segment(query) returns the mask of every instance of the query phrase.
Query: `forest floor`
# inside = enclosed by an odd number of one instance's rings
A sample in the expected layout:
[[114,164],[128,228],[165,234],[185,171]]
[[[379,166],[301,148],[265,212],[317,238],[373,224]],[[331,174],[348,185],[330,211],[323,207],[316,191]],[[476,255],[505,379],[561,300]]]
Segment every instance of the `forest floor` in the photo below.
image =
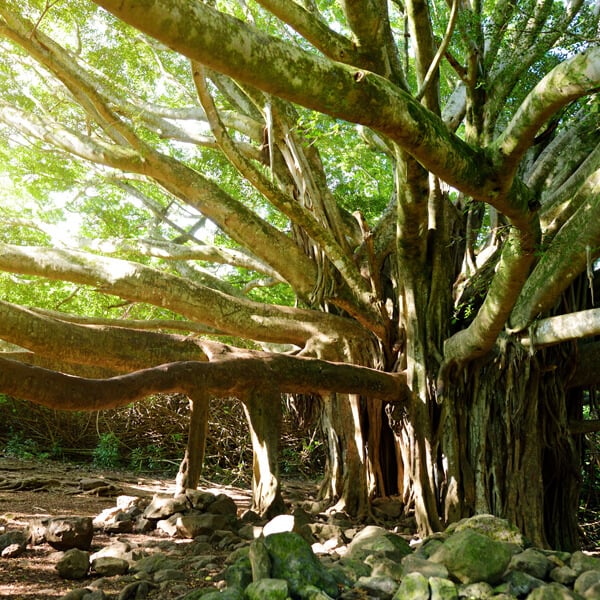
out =
[[[105,509],[115,506],[115,496],[103,497],[82,492],[80,481],[89,478],[101,478],[116,488],[115,495],[152,496],[157,493],[173,493],[175,480],[155,478],[129,472],[103,471],[90,467],[49,461],[19,460],[0,456],[0,532],[26,528],[31,519],[52,516],[88,516],[93,518]],[[54,568],[59,556],[47,543],[34,546],[29,545],[24,553],[16,558],[0,558],[0,598],[10,600],[56,600],[78,585],[72,581],[61,579]],[[582,544],[585,549],[598,551],[600,535],[600,512],[588,510],[581,513],[580,529],[582,536]],[[317,485],[308,481],[283,480],[284,499],[293,505],[315,496]],[[251,505],[251,494],[248,489],[205,482],[200,486],[202,490],[228,494],[236,503],[239,515]],[[157,544],[156,536],[140,534],[119,534],[118,538],[143,547]],[[114,537],[95,532],[92,551],[108,545]],[[230,552],[224,551],[218,558],[222,564]]]
[[[79,483],[84,478],[101,478],[118,488],[118,494],[152,497],[155,493],[173,493],[174,481],[142,476],[125,472],[105,472],[90,468],[46,461],[25,461],[0,457],[0,532],[26,528],[31,519],[52,516],[97,516],[102,510],[115,506],[115,497],[101,497],[82,493]],[[16,558],[0,558],[0,598],[14,600],[50,600],[59,598],[78,585],[74,582],[61,579],[55,569],[58,554],[47,543],[35,546],[29,545],[24,553]],[[251,495],[248,490],[227,486],[206,483],[201,489],[229,495],[236,503],[240,512],[250,507]],[[126,539],[140,545],[156,543],[156,537],[139,534],[119,534],[119,539]],[[108,535],[96,533],[94,537],[92,551],[111,543]],[[228,553],[223,553],[223,561]]]

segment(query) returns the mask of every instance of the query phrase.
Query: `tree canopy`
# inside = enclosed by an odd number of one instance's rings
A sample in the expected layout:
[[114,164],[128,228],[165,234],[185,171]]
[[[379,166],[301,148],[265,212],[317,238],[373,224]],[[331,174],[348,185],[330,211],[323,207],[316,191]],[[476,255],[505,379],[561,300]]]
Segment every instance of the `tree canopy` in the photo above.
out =
[[[542,347],[597,334],[600,316],[589,302],[565,302],[565,295],[583,280],[593,295],[594,263],[600,256],[600,84],[599,5],[591,0],[509,1],[266,0],[194,2],[183,0],[24,1],[9,0],[0,6],[0,150],[2,154],[0,338],[7,344],[0,362],[0,391],[57,407],[97,409],[161,390],[206,388],[209,393],[251,395],[262,386],[276,392],[322,394],[325,424],[332,432],[332,470],[342,454],[363,464],[359,482],[369,495],[392,491],[384,464],[395,446],[393,488],[405,496],[424,532],[472,511],[504,505],[506,498],[475,467],[477,450],[468,458],[458,441],[466,424],[459,425],[471,367],[514,343],[531,354]],[[346,470],[343,491],[332,476],[329,493],[352,506]],[[384,429],[395,440],[386,452],[375,452]],[[565,314],[591,308],[568,329]],[[335,393],[351,395],[336,405]]]

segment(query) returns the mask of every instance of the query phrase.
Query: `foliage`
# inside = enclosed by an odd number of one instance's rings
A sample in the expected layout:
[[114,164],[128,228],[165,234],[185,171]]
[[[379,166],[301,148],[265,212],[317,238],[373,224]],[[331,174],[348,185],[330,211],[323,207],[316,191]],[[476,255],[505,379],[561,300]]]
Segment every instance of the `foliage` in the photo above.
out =
[[4,450],[4,454],[10,457],[22,459],[41,458],[41,457],[37,443],[31,439],[25,438],[21,432],[15,432],[10,436],[5,445]]
[[97,445],[92,454],[93,464],[95,467],[107,469],[114,469],[121,465],[120,446],[121,444],[114,432],[109,432],[101,434]]
[[[177,395],[153,397],[146,402],[96,415],[55,411],[6,397],[0,402],[0,422],[5,424],[0,430],[0,447],[4,447],[4,455],[24,459],[50,459],[88,464],[105,469],[126,468],[136,472],[174,477],[184,453],[188,420],[187,398]],[[225,484],[249,485],[252,477],[252,452],[248,426],[240,402],[233,400],[214,402],[209,421],[209,431],[203,477],[207,480]],[[294,413],[286,410],[284,415],[281,470],[284,477],[316,479],[322,477],[324,465],[324,448],[316,423],[298,420]],[[148,442],[141,446],[140,439]]]

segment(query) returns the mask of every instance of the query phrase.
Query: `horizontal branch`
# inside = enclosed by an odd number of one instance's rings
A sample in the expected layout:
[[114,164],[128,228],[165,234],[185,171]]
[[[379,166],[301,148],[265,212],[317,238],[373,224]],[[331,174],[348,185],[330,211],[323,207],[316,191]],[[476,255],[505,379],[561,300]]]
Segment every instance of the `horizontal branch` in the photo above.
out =
[[581,421],[569,421],[569,430],[572,435],[590,433],[592,433],[600,431],[600,420],[585,420]]
[[330,314],[284,306],[269,305],[233,297],[182,278],[165,273],[138,263],[63,249],[9,245],[0,243],[0,270],[89,285],[107,294],[111,294],[132,301],[143,302],[172,310],[192,320],[228,334],[263,341],[279,343],[292,343],[301,347],[316,336],[364,335],[364,330],[350,320]]
[[529,329],[528,334],[521,338],[521,344],[535,348],[552,345],[571,340],[600,335],[600,309],[591,309],[542,319],[535,322]]
[[244,351],[206,362],[186,361],[166,364],[107,379],[88,379],[65,374],[12,360],[0,358],[0,392],[56,409],[74,411],[90,411],[120,407],[153,394],[179,392],[194,396],[200,390],[218,397],[236,396],[243,399],[249,391],[268,387],[282,393],[353,393],[393,401],[406,401],[410,394],[404,374],[392,374],[362,367],[307,358]]

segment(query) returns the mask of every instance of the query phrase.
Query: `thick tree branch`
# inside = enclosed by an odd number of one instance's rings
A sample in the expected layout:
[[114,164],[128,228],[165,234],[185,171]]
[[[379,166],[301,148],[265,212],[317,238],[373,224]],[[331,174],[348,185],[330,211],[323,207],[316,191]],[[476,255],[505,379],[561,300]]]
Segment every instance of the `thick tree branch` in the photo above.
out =
[[[475,318],[468,328],[460,331],[448,339],[444,345],[444,363],[440,371],[443,377],[448,368],[483,355],[490,350],[506,323],[522,288],[527,280],[530,268],[535,258],[534,251],[540,238],[513,228],[504,244],[500,261],[484,301]],[[530,231],[536,231],[534,227]]]
[[206,84],[204,70],[200,64],[193,64],[193,75],[199,97],[211,125],[213,133],[225,155],[244,177],[277,208],[289,217],[294,224],[300,227],[320,246],[347,283],[361,310],[353,312],[357,315],[370,315],[370,328],[376,330],[382,329],[380,312],[373,310],[375,299],[365,280],[350,257],[337,242],[330,229],[325,227],[307,210],[291,196],[284,193],[260,171],[242,156],[225,130]]
[[542,319],[534,322],[526,334],[521,337],[521,343],[534,349],[564,342],[592,336],[600,335],[600,309],[591,309]]
[[250,356],[246,354],[232,355],[206,363],[202,362],[179,362],[167,364],[107,379],[88,379],[67,375],[18,362],[0,358],[0,392],[31,401],[56,409],[89,411],[119,407],[157,393],[179,392],[194,396],[200,389],[217,397],[237,396],[244,398],[248,391],[261,386],[273,386],[281,393],[355,393],[370,397],[405,402],[410,396],[405,375],[387,373],[366,368],[305,358],[260,353]]
[[589,253],[591,259],[598,257],[600,244],[600,231],[597,225],[600,215],[600,171],[596,171],[587,181],[578,194],[581,198],[575,197],[572,201],[579,205],[579,209],[560,230],[553,239],[549,247],[545,249],[535,268],[528,278],[510,318],[511,331],[520,331],[529,326],[532,321],[542,315],[553,306],[556,299],[587,266]]
[[291,343],[302,347],[313,337],[332,336],[333,341],[341,334],[364,336],[364,329],[348,319],[313,311],[263,304],[240,298],[234,298],[175,276],[136,263],[73,251],[0,244],[0,270],[44,277],[56,280],[66,280],[93,286],[103,292],[127,299],[165,307],[191,319],[232,335],[258,340],[279,343]]
[[258,0],[258,3],[270,12],[289,25],[324,54],[334,60],[345,63],[354,63],[356,59],[356,50],[351,41],[341,34],[330,29],[325,23],[294,0]]
[[559,110],[576,99],[600,89],[600,46],[587,50],[559,64],[538,83],[521,104],[517,112],[502,133],[490,148],[499,171],[509,175],[511,179],[526,150],[531,146],[537,133],[546,121]]
[[147,367],[152,364],[185,360],[205,361],[209,358],[198,340],[187,336],[129,329],[129,322],[124,321],[119,324],[116,320],[112,320],[94,324],[86,323],[77,324],[64,321],[59,313],[44,315],[35,310],[0,301],[0,338],[4,340],[28,349],[36,354],[49,357],[60,357],[61,361],[77,364],[100,365],[120,371],[129,371]]
[[241,244],[253,248],[290,283],[299,295],[307,297],[311,295],[317,275],[314,264],[289,237],[266,222],[249,209],[226,193],[216,184],[188,166],[147,146],[142,154],[134,150],[92,138],[45,118],[30,114],[0,102],[0,120],[24,133],[52,144],[60,149],[95,163],[126,171],[140,174],[152,178],[175,196],[182,199],[211,219],[226,233]]
[[[192,4],[178,0],[159,3],[148,0],[98,0],[96,3],[113,12],[117,17],[160,40],[182,54],[211,68],[274,95],[339,118],[371,127],[387,135],[443,180],[475,198],[493,201],[499,195],[493,191],[497,183],[489,178],[490,164],[485,154],[476,151],[449,131],[440,119],[418,103],[408,94],[376,74],[331,61],[267,35],[250,26],[201,3]],[[328,86],[321,86],[322,81],[330,82]]]
[[79,240],[80,246],[108,254],[123,252],[136,252],[142,255],[157,257],[167,261],[180,261],[184,260],[201,261],[220,264],[225,264],[257,272],[272,278],[281,283],[285,281],[277,272],[270,268],[255,257],[243,252],[234,249],[205,244],[182,245],[164,240],[150,239],[113,239],[100,240],[84,239]]

